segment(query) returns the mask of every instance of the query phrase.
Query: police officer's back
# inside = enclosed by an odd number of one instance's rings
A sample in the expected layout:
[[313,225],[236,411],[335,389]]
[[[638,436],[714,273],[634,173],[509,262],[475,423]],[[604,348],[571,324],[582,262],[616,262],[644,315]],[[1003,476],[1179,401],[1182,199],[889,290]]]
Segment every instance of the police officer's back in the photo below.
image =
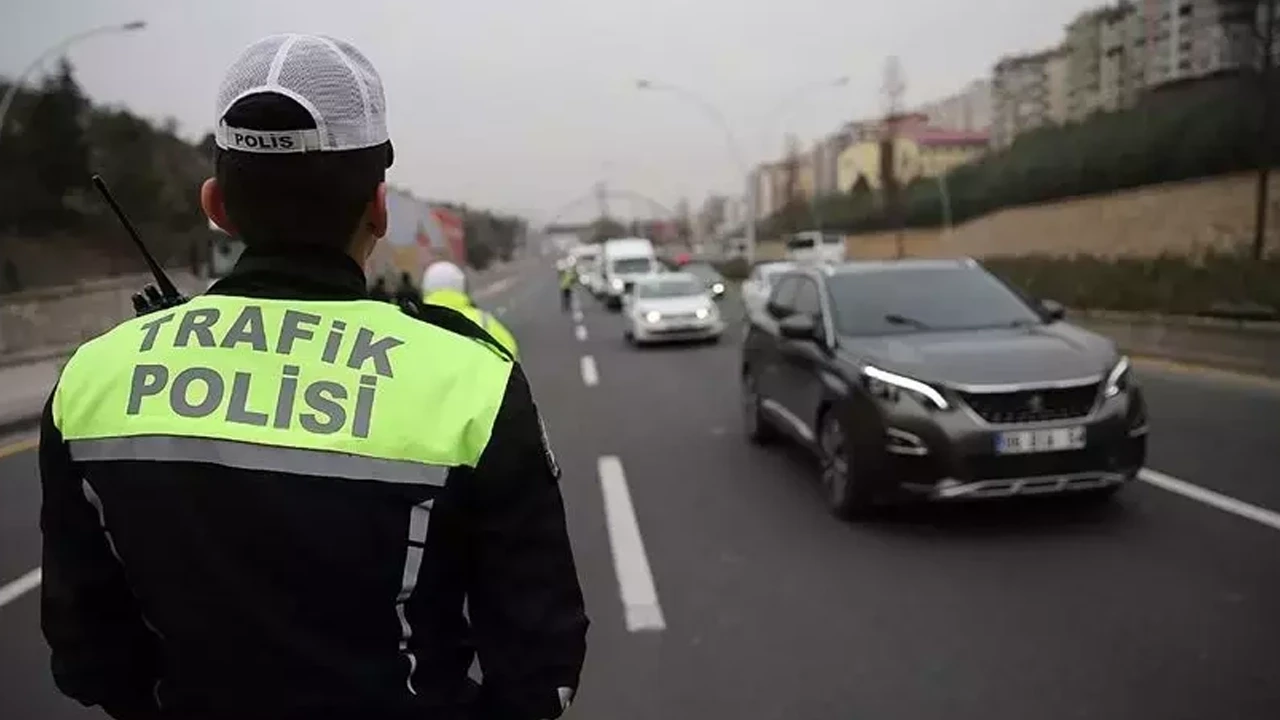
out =
[[[567,535],[556,467],[522,370],[502,353],[475,338],[475,325],[449,309],[435,308],[420,318],[368,298],[361,264],[387,226],[384,173],[391,160],[381,83],[366,59],[346,43],[307,36],[276,36],[254,45],[235,63],[219,94],[217,177],[202,188],[202,203],[213,221],[246,241],[247,249],[232,273],[188,304],[129,321],[78,349],[45,410],[41,441],[43,558],[42,625],[51,647],[55,681],[65,694],[121,718],[417,718],[546,718],[559,716],[578,681],[587,623]],[[485,676],[480,689],[466,677],[475,653]]]
[[518,346],[514,336],[493,314],[476,306],[468,291],[468,282],[464,272],[456,265],[447,261],[439,261],[430,265],[424,273],[423,282],[424,303],[450,308],[460,312],[479,326],[515,357],[519,356]]

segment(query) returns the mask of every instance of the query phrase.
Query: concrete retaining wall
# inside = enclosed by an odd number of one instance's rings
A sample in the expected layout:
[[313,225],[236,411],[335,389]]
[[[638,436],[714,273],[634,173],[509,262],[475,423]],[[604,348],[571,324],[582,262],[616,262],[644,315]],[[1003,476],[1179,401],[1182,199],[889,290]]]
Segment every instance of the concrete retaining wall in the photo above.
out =
[[[75,285],[33,290],[0,297],[0,363],[9,363],[33,358],[52,349],[72,347],[103,332],[134,314],[130,297],[152,279],[149,275],[131,275],[87,282]],[[172,272],[171,277],[181,291],[192,293],[203,291],[205,283],[190,273]]]
[[[1039,253],[1059,255],[1087,254],[1102,257],[1153,257],[1163,253],[1187,255],[1211,249],[1226,251],[1238,250],[1252,243],[1257,179],[1253,172],[1211,178],[1150,186],[1108,194],[1004,209],[958,225],[948,234],[936,229],[906,229],[901,236],[905,255],[918,257],[987,256],[1012,256]],[[849,258],[884,259],[897,256],[899,233],[879,232],[848,236],[845,241]],[[1267,229],[1267,246],[1274,252],[1280,252],[1280,168],[1270,178],[1272,200]]]
[[1069,321],[1111,338],[1124,350],[1132,354],[1280,378],[1280,323],[1232,321],[1190,317],[1173,317],[1132,313],[1084,311],[1070,313]]

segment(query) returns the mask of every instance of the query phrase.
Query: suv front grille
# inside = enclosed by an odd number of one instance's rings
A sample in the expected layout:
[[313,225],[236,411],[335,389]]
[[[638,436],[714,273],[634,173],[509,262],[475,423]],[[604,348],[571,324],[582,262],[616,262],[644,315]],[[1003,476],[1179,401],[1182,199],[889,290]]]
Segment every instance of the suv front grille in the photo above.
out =
[[1011,392],[987,393],[959,392],[963,401],[987,422],[998,424],[1012,424],[1042,422],[1084,417],[1093,409],[1099,390],[1099,383],[1079,387],[1024,390]]

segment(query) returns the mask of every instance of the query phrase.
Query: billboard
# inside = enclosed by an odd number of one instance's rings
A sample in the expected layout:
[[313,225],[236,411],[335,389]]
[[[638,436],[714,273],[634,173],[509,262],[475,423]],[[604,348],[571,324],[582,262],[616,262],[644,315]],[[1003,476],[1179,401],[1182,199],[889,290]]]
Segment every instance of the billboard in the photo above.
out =
[[407,272],[416,283],[428,264],[437,260],[447,259],[462,265],[466,260],[462,217],[458,214],[415,197],[407,191],[391,188],[387,193],[388,213],[388,231],[377,246],[366,270],[371,277],[386,276],[388,280],[396,280],[401,273]]

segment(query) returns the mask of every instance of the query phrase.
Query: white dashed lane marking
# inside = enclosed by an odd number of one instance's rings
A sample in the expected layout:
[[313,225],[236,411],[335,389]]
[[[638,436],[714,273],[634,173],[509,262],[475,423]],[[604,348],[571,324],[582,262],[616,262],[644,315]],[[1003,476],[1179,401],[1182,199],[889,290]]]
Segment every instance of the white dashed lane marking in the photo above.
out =
[[584,384],[589,387],[593,387],[597,385],[599,381],[599,377],[595,361],[592,356],[588,355],[582,357],[580,362],[581,368],[581,373]]
[[1280,514],[1204,488],[1145,467],[1138,474],[1138,478],[1147,483],[1215,508],[1256,522],[1276,530],[1280,530]]
[[42,569],[38,567],[0,588],[0,608],[31,591],[39,587],[42,581]]
[[665,623],[621,462],[617,456],[602,456],[597,460],[609,538],[627,627],[630,632],[665,630]]

